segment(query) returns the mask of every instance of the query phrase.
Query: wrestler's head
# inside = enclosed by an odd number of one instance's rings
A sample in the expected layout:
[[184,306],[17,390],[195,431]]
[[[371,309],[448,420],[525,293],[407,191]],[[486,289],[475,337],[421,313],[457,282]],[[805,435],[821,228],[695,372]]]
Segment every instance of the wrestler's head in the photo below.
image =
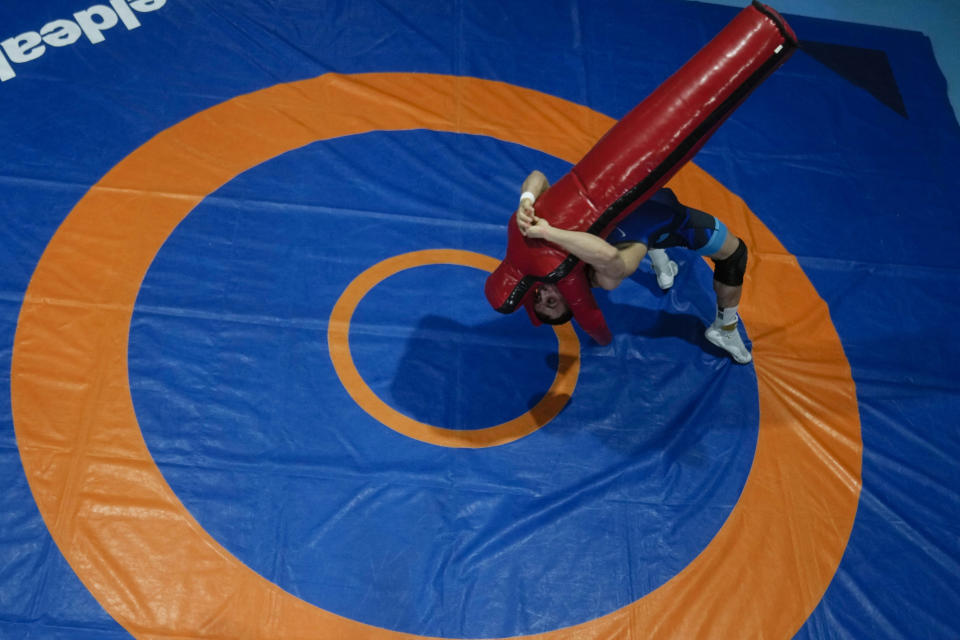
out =
[[573,315],[572,311],[556,285],[549,283],[541,283],[533,293],[534,297],[534,313],[541,322],[551,325],[561,325],[569,321]]

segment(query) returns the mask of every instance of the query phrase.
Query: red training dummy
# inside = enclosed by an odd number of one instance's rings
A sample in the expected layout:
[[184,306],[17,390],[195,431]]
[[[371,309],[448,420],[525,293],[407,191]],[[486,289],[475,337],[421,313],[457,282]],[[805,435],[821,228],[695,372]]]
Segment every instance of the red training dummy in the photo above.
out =
[[[604,238],[626,217],[669,180],[686,163],[745,98],[791,55],[798,45],[793,31],[776,12],[755,0],[698,53],[607,132],[569,172],[542,194],[536,203],[536,213],[555,227],[591,233]],[[525,238],[520,232],[514,217],[509,220],[506,257],[486,281],[485,294],[495,310],[510,314],[523,303],[535,325],[541,324],[532,311],[533,296],[529,294],[537,282],[556,283],[581,327],[600,344],[608,344],[613,338],[593,295],[581,260],[546,241]]]

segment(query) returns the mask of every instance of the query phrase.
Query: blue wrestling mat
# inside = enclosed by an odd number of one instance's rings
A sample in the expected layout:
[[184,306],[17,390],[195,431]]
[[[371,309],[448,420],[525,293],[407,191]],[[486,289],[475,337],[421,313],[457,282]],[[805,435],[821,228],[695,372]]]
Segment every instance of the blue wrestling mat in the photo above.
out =
[[505,250],[506,224],[530,169],[558,180],[605,127],[628,112],[729,22],[737,10],[699,3],[372,2],[114,0],[96,5],[52,0],[0,7],[3,230],[0,306],[7,385],[0,429],[0,638],[543,638],[951,638],[960,626],[958,568],[960,349],[950,323],[960,316],[955,248],[960,238],[952,165],[960,135],[927,39],[916,33],[786,15],[804,46],[738,109],[671,185],[685,202],[718,215],[751,246],[742,324],[756,361],[740,367],[702,337],[715,312],[711,266],[690,252],[669,249],[681,270],[671,291],[659,290],[648,262],[620,288],[597,296],[616,339],[601,347],[580,331],[532,327],[525,314],[498,315],[483,297],[484,278]]

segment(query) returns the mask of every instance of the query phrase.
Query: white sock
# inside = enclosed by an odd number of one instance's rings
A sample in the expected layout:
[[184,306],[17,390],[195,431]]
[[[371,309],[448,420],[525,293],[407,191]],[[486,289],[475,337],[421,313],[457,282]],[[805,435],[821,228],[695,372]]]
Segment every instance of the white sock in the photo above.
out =
[[737,324],[739,319],[738,312],[738,306],[728,307],[724,308],[718,306],[718,309],[716,323],[725,329],[731,328]]
[[650,249],[647,254],[649,257],[656,271],[661,272],[666,270],[670,261],[664,249]]

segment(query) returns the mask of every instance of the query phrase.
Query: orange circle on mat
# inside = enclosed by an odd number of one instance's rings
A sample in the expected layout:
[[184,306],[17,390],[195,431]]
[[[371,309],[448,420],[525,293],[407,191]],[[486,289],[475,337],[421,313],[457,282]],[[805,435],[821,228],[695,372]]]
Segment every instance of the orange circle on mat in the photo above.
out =
[[367,268],[349,284],[334,306],[331,313],[328,331],[328,348],[336,373],[353,400],[370,415],[386,426],[406,436],[440,446],[455,447],[490,447],[512,442],[529,434],[552,420],[564,407],[574,391],[579,371],[580,346],[576,333],[569,324],[554,327],[558,341],[558,370],[549,390],[533,408],[513,420],[486,428],[465,430],[445,428],[423,423],[398,412],[380,399],[364,381],[353,361],[349,345],[349,332],[351,319],[358,303],[372,288],[390,276],[407,269],[432,264],[456,264],[491,272],[499,265],[496,259],[474,252],[449,249],[415,251],[390,258]]
[[[59,549],[92,594],[119,623],[137,637],[246,638],[393,640],[419,637],[348,620],[294,597],[243,565],[200,526],[169,487],[145,445],[132,405],[126,364],[129,327],[139,287],[152,260],[176,225],[206,196],[248,168],[315,141],[376,130],[428,129],[489,136],[535,148],[574,163],[614,122],[583,106],[508,84],[472,78],[411,73],[346,75],[332,75],[276,86],[226,101],[161,132],[117,165],[82,198],[55,234],[36,268],[21,309],[11,368],[12,409],[20,454],[36,503]],[[713,210],[751,246],[751,266],[740,311],[753,339],[760,419],[755,459],[738,502],[709,545],[677,575],[636,602],[591,621],[531,637],[547,640],[608,640],[612,638],[789,638],[818,603],[836,570],[850,534],[860,490],[861,444],[857,403],[850,368],[826,307],[795,259],[737,197],[691,163],[670,183],[688,205]]]

